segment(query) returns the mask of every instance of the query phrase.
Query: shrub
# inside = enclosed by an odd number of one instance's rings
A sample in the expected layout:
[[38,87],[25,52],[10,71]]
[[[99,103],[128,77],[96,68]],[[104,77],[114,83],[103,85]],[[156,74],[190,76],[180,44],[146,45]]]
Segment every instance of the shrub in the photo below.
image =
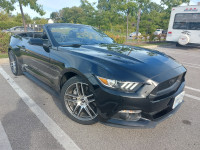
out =
[[0,24],[0,30],[7,29],[9,29],[16,26],[22,26],[22,24],[14,21],[1,21]]
[[118,35],[114,35],[113,33],[106,31],[105,34],[106,34],[110,37],[116,42],[120,44],[123,44],[125,42],[126,38]]
[[151,34],[149,38],[149,42],[151,42],[155,41],[156,37],[156,35],[152,34]]
[[9,42],[10,38],[10,34],[9,33],[5,33],[0,31],[0,53],[6,53],[8,50]]

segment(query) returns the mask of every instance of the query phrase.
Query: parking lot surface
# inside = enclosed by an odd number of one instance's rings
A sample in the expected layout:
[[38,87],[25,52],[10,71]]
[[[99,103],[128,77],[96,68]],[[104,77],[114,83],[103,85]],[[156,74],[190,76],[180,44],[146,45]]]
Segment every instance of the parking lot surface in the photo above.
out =
[[177,48],[173,45],[154,48],[171,56],[184,65],[187,69],[186,84],[184,102],[178,112],[170,118],[161,123],[155,129],[126,129],[107,126],[100,123],[94,125],[86,126],[75,123],[66,117],[61,105],[58,94],[48,87],[33,77],[27,74],[23,76],[16,77],[12,74],[8,63],[0,64],[0,150],[31,150],[40,149],[57,150],[64,149],[103,150],[170,150],[199,150],[200,148],[200,94],[200,48],[183,47]]

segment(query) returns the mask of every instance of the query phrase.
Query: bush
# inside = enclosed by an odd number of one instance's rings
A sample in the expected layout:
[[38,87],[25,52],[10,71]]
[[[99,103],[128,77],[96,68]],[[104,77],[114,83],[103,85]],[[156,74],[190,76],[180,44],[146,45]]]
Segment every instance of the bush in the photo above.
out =
[[151,42],[155,41],[157,36],[153,34],[151,34],[149,38],[149,42]]
[[22,26],[22,24],[18,22],[12,21],[1,21],[0,24],[0,30],[7,29],[9,29],[16,26]]
[[106,34],[110,37],[116,42],[119,44],[123,44],[125,42],[126,38],[118,35],[114,35],[113,33],[106,31],[105,34]]
[[0,53],[7,53],[9,44],[10,36],[10,34],[9,33],[5,33],[0,31]]

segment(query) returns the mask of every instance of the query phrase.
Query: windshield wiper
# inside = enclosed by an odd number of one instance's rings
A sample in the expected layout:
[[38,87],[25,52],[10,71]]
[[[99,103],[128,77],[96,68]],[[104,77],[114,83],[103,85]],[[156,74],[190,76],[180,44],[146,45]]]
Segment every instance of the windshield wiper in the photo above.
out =
[[60,45],[63,47],[76,47],[77,48],[81,46],[81,44],[72,44],[70,45]]

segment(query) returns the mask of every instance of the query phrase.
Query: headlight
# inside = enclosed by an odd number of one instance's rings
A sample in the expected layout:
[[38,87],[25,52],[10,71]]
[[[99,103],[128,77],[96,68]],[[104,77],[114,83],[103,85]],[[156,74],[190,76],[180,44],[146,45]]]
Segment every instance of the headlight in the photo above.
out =
[[98,80],[105,86],[116,89],[119,89],[126,92],[134,92],[140,88],[143,84],[142,83],[134,82],[126,82],[113,80],[104,78],[97,76]]

